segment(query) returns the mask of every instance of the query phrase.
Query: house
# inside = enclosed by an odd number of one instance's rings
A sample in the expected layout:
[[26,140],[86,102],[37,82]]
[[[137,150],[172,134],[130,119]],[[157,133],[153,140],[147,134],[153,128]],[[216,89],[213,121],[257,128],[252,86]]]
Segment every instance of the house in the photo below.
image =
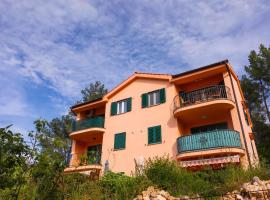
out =
[[180,166],[193,170],[198,170],[207,165],[216,168],[220,168],[230,163],[234,163],[245,168],[256,165],[258,161],[258,155],[252,131],[252,123],[239,81],[228,60],[226,60],[175,75],[165,74],[140,73],[136,72],[127,79],[113,89],[102,98],[91,102],[81,103],[70,108],[76,114],[77,120],[70,135],[72,142],[72,155],[69,167],[65,169],[65,173],[77,172],[86,173],[96,178],[106,170],[111,170],[115,172],[123,172],[128,175],[135,171],[135,166],[142,166],[145,159],[151,157],[168,155],[178,162]]

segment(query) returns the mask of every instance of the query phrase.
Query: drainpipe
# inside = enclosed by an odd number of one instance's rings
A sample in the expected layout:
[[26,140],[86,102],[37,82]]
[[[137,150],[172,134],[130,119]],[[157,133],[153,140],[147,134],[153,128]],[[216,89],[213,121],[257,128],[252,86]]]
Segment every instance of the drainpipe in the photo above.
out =
[[232,87],[234,97],[237,110],[238,117],[240,122],[242,135],[243,136],[245,148],[247,155],[249,166],[251,166],[251,162],[249,153],[248,151],[246,138],[244,132],[244,130],[242,120],[240,114],[240,112],[237,99],[236,96],[236,94],[232,78],[230,71],[228,68],[227,62],[226,64],[226,68],[230,78],[230,80]]

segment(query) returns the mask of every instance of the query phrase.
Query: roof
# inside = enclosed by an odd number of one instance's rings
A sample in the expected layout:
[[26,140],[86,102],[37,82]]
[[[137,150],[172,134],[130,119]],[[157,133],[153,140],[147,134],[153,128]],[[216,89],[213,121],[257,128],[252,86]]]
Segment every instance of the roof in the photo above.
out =
[[74,108],[82,106],[87,104],[92,103],[99,101],[103,100],[102,99],[102,98],[103,97],[92,100],[81,103],[76,104],[70,107],[70,109],[74,109]]
[[225,60],[224,60],[214,63],[201,67],[191,70],[181,73],[173,75],[171,76],[174,78],[175,78],[189,74],[199,71],[211,68],[222,64],[226,64],[228,63],[228,59],[227,59]]

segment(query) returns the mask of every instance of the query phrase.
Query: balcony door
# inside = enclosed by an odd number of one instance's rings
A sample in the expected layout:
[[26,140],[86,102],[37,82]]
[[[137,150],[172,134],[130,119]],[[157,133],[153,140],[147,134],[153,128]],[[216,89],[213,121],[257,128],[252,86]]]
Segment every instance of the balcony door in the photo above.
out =
[[90,164],[100,164],[101,158],[101,145],[95,145],[93,146],[89,146],[87,150],[87,155],[89,165]]
[[221,130],[228,129],[228,125],[227,122],[223,122],[221,123],[211,124],[203,126],[195,127],[191,128],[190,131],[191,129],[191,134],[196,134],[206,132],[218,130]]

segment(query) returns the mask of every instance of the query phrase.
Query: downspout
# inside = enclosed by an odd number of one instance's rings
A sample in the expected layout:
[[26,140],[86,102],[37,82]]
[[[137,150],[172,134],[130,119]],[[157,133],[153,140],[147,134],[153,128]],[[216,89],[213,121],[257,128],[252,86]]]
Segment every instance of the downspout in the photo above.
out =
[[242,135],[243,136],[245,148],[247,155],[249,166],[253,166],[251,164],[250,156],[248,151],[246,137],[245,137],[243,125],[242,120],[240,114],[240,112],[237,99],[236,96],[236,94],[232,78],[230,71],[228,68],[227,62],[226,64],[226,68],[230,78],[230,80],[232,87],[234,97],[236,105],[238,117],[240,122]]

